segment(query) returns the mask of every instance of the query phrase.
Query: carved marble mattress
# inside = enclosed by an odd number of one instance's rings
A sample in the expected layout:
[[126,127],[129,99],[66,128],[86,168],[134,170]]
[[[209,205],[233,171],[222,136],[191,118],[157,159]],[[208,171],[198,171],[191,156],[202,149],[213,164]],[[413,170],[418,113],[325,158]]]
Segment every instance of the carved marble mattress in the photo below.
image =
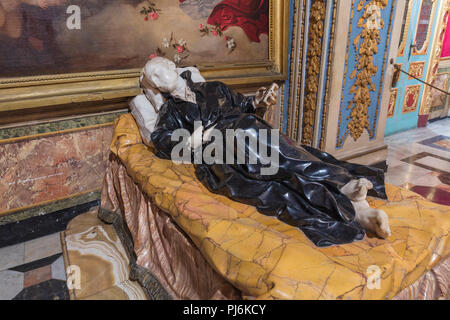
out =
[[257,299],[356,299],[429,298],[446,297],[448,292],[449,260],[448,234],[450,227],[450,207],[431,203],[415,193],[387,184],[388,202],[373,198],[369,200],[371,206],[383,209],[389,215],[392,234],[386,241],[370,235],[355,243],[325,248],[316,248],[302,232],[272,217],[261,215],[255,208],[209,192],[196,178],[192,165],[179,165],[157,158],[149,148],[143,144],[136,124],[130,113],[117,118],[111,148],[112,153],[104,183],[101,206],[103,210],[120,212],[131,234],[138,265],[150,270],[171,297],[186,299],[240,298]]

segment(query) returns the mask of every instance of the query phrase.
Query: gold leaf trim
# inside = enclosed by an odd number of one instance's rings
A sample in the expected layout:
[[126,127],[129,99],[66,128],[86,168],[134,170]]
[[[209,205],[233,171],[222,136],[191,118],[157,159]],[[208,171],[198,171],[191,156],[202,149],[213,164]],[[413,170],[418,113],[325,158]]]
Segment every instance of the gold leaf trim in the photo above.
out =
[[[369,20],[373,15],[376,8],[383,10],[387,4],[387,0],[371,0],[365,4],[365,0],[361,0],[357,8],[358,12],[364,8],[364,12],[358,21],[358,27],[362,28],[361,32],[355,39],[353,43],[356,51],[356,69],[357,71],[355,83],[351,86],[350,91],[354,96],[347,106],[347,109],[352,109],[349,117],[350,121],[347,126],[347,130],[355,141],[359,139],[365,129],[370,132],[368,116],[368,109],[371,103],[370,95],[370,91],[375,91],[375,86],[372,80],[378,70],[377,66],[373,64],[373,57],[378,51],[378,46],[381,40],[380,34],[380,30],[384,28],[384,22],[379,15],[379,25],[376,27],[371,26]],[[353,71],[351,77],[354,76]]]
[[307,53],[306,70],[305,93],[302,133],[302,144],[311,145],[313,140],[315,118],[317,101],[317,95],[319,84],[319,76],[320,70],[324,28],[325,12],[326,10],[324,0],[317,0],[312,3],[310,11],[310,23],[308,33],[309,39]]
[[[437,71],[439,66],[441,51],[446,29],[450,6],[450,2],[447,2],[444,7],[438,21],[438,25],[435,32],[437,37],[431,53],[429,67],[426,81],[429,83],[433,83],[436,77]],[[431,87],[425,86],[422,100],[419,112],[420,115],[429,115],[432,101]]]

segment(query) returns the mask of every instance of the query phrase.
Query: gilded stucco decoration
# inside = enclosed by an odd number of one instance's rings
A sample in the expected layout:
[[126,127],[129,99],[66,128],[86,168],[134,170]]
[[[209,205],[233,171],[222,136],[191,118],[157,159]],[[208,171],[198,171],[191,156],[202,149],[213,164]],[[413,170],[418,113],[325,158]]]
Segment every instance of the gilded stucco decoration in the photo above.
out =
[[[287,105],[287,121],[286,132],[287,136],[293,138],[292,133],[292,123],[293,115],[298,107],[298,105],[294,97],[294,84],[297,80],[300,73],[295,71],[297,61],[295,56],[297,52],[300,53],[302,52],[301,48],[303,47],[303,37],[304,15],[304,11],[301,7],[302,5],[301,1],[294,1],[293,11],[292,30],[292,45],[290,55],[291,55],[290,62],[289,94],[289,97]],[[301,31],[299,31],[297,26],[298,22],[301,27]],[[298,38],[300,41],[300,45],[297,44]],[[297,14],[301,11],[301,15]]]
[[417,78],[421,78],[423,75],[425,67],[425,62],[423,61],[421,62],[414,62],[410,63],[409,72],[408,80],[413,79],[414,79],[411,75],[412,75]]
[[[430,60],[430,64],[427,76],[426,82],[431,83],[435,80],[439,64],[441,54],[442,46],[445,34],[449,12],[450,6],[450,2],[448,2],[444,5],[444,9],[441,14],[439,23],[436,31],[438,36],[435,42],[433,50],[431,54]],[[421,105],[419,112],[420,115],[427,115],[430,111],[432,100],[431,87],[425,85],[423,97]]]
[[[329,91],[330,93],[330,87],[331,69],[333,58],[334,37],[331,37],[328,50],[328,65],[326,79],[325,91],[322,114],[322,124],[321,129],[319,149],[323,150],[324,148],[326,133],[327,132],[326,127],[326,123],[328,115],[328,109],[330,96]],[[330,35],[335,35],[335,27],[337,7],[337,0],[334,0]]]
[[[433,23],[433,18],[435,15],[437,0],[430,0],[426,1],[422,0],[420,8],[418,20],[417,25],[424,23],[428,22],[427,30],[426,32],[425,41],[422,42],[418,41],[418,32],[416,29],[416,34],[414,38],[414,45],[412,49],[411,55],[426,55],[430,44],[431,35]],[[422,16],[422,11],[425,10],[431,10],[429,16]],[[430,7],[431,4],[431,8],[429,8]],[[424,6],[428,7],[426,8]]]
[[290,97],[288,103],[290,107],[289,109],[287,133],[293,140],[298,141],[299,137],[299,129],[301,126],[301,107],[303,104],[303,99],[302,101],[305,80],[303,75],[306,71],[306,67],[303,62],[303,58],[306,53],[304,49],[307,45],[307,34],[306,29],[308,0],[299,0],[298,3],[294,1],[293,41],[296,45],[292,46],[292,52],[291,57],[293,64],[291,70],[293,77],[291,82]]
[[324,30],[324,22],[326,9],[324,0],[317,0],[312,3],[310,11],[310,23],[308,33],[309,42],[308,43],[306,69],[305,94],[302,131],[302,143],[304,144],[311,145],[313,140],[314,128],[317,100],[317,94],[319,86],[319,77],[321,60],[322,46],[322,41]]
[[407,2],[407,8],[405,8],[405,10],[403,20],[404,28],[401,34],[401,41],[398,50],[398,57],[404,56],[403,55],[405,50],[407,37],[409,29],[412,8],[413,2],[412,0],[406,0]]
[[391,89],[389,102],[388,109],[387,117],[393,117],[395,112],[395,108],[398,91],[398,88],[393,88],[395,89]]
[[417,110],[417,106],[421,88],[420,84],[417,85],[407,86],[405,90],[404,104],[403,105],[402,109],[402,113],[407,113],[414,112]]
[[353,79],[356,77],[355,83],[350,87],[350,93],[355,95],[346,108],[351,109],[350,121],[346,127],[355,141],[360,137],[365,129],[369,130],[368,108],[371,104],[370,91],[375,91],[375,85],[372,80],[378,70],[377,66],[373,64],[373,56],[378,52],[378,45],[381,41],[380,34],[380,30],[384,28],[384,23],[381,17],[381,10],[386,7],[388,0],[361,0],[358,5],[357,10],[360,11],[364,8],[364,12],[358,22],[358,27],[362,29],[361,33],[355,37],[353,44],[357,53],[356,58],[356,69],[351,73],[350,78]]

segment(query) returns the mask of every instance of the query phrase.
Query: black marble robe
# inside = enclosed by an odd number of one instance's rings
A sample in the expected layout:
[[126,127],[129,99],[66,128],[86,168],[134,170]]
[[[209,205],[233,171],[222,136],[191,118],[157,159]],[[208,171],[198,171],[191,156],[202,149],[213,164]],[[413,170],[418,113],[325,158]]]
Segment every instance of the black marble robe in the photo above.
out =
[[[224,164],[195,164],[195,170],[197,177],[211,192],[224,195],[236,201],[255,206],[260,213],[276,217],[286,223],[299,228],[317,246],[322,247],[331,245],[349,243],[364,238],[365,231],[355,219],[355,211],[349,198],[340,192],[340,188],[351,180],[364,177],[371,181],[375,187],[368,194],[386,199],[383,171],[376,168],[339,161],[329,154],[307,146],[297,146],[286,136],[280,133],[279,145],[275,150],[279,155],[279,169],[275,175],[260,175],[261,161],[256,164],[244,163]],[[192,83],[189,70],[181,75],[196,96],[196,103],[188,102],[165,94],[166,101],[161,108],[155,130],[150,136],[160,158],[170,159],[172,148],[180,141],[170,141],[173,131],[180,128],[186,129],[192,134],[194,130],[194,121],[201,121],[205,128],[213,124],[225,135],[225,129],[240,129],[258,134],[258,129],[273,129],[267,122],[255,115],[254,100],[235,92],[221,82]],[[246,154],[252,152],[257,153],[250,144],[245,144]],[[271,145],[269,133],[266,144]]]

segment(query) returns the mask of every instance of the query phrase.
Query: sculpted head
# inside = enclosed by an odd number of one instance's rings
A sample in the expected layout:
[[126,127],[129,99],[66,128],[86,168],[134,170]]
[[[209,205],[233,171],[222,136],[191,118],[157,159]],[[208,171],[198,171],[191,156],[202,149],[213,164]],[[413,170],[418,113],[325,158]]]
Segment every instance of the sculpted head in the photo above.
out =
[[176,69],[176,65],[171,61],[165,58],[161,57],[155,57],[146,63],[144,70],[144,77],[147,82],[153,87],[158,89],[162,92],[170,93],[176,88],[179,75],[178,74]]

